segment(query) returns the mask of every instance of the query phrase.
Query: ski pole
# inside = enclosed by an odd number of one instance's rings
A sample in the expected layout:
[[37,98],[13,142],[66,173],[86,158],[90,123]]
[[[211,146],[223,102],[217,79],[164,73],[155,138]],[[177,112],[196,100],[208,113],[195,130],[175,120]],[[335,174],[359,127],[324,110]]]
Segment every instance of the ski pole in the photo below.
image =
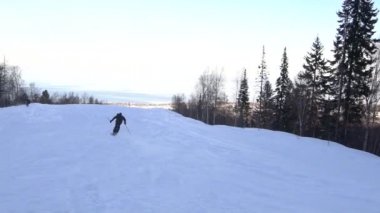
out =
[[129,128],[128,129],[127,125],[125,125],[128,132],[129,133],[131,134]]

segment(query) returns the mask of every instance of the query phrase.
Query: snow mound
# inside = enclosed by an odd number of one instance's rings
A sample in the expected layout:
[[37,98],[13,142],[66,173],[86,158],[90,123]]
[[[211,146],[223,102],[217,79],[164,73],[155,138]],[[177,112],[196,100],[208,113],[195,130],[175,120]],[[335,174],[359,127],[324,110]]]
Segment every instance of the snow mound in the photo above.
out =
[[[367,153],[347,148],[335,143],[315,139],[298,137],[291,134],[259,129],[246,129],[223,126],[209,126],[197,121],[183,117],[169,110],[129,108],[114,106],[82,105],[63,105],[57,106],[33,104],[29,107],[21,106],[0,109],[0,212],[22,213],[27,212],[61,212],[90,212],[166,212],[317,212],[380,212],[380,158]],[[126,115],[129,132],[123,125],[117,137],[110,135],[113,125],[109,121],[118,111]]]

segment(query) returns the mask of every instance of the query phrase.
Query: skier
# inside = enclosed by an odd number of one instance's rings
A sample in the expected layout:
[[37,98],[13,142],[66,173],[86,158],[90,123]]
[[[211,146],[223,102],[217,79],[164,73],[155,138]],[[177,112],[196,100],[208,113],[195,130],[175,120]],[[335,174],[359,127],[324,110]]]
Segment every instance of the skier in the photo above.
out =
[[28,107],[31,102],[27,97],[26,102],[26,106]]
[[115,126],[113,130],[113,135],[116,135],[118,132],[120,128],[120,126],[122,123],[123,121],[125,126],[126,124],[126,120],[124,116],[123,117],[122,113],[117,113],[117,114],[111,121],[110,119],[110,123],[112,123],[112,121],[116,119]]

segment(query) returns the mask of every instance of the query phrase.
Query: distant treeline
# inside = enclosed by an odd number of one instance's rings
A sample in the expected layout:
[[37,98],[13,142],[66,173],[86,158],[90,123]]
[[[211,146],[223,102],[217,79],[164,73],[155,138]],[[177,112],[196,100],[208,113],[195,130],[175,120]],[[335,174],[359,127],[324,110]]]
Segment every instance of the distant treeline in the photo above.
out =
[[34,83],[29,84],[29,86],[26,86],[22,78],[20,69],[16,66],[9,66],[5,64],[0,65],[0,107],[5,107],[15,105],[25,104],[28,102],[36,103],[53,104],[102,104],[102,102],[92,96],[85,93],[81,95],[79,95],[73,92],[63,93],[53,93],[51,96],[47,90],[42,91],[36,87]]
[[200,76],[195,91],[188,100],[183,94],[174,95],[172,101],[173,109],[177,112],[213,125],[220,124],[243,127],[255,127],[288,132],[300,135],[335,141],[347,146],[363,150],[380,155],[380,126],[377,119],[378,105],[380,98],[380,53],[377,40],[373,38],[378,11],[372,1],[343,1],[342,10],[338,12],[338,25],[337,34],[334,41],[333,60],[325,60],[323,46],[318,36],[314,41],[309,52],[305,54],[303,68],[293,82],[288,75],[288,58],[286,48],[284,50],[279,71],[280,75],[276,80],[274,89],[268,80],[267,68],[265,58],[265,49],[263,48],[261,61],[258,67],[258,74],[254,86],[257,92],[257,100],[250,101],[247,72],[244,68],[240,79],[236,83],[236,90],[234,100],[229,101],[223,89],[224,80],[221,74],[216,70],[212,72],[206,71]]

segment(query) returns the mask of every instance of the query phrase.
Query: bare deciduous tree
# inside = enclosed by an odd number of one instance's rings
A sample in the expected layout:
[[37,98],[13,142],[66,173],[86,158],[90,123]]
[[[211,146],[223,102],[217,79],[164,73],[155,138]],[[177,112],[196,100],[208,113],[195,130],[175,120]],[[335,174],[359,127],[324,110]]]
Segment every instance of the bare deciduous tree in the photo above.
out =
[[[222,73],[218,73],[217,71],[209,72],[211,71],[207,70],[199,77],[196,87],[196,91],[190,100],[191,106],[189,102],[189,109],[191,112],[196,111],[196,118],[206,123],[211,124],[216,124],[216,119],[218,115],[219,109],[223,104],[226,100],[226,96],[223,90],[224,84],[224,79]],[[196,105],[196,110],[194,110],[194,105]]]
[[172,100],[172,109],[176,112],[181,114],[185,116],[187,116],[187,106],[185,100],[185,95],[183,94],[176,94],[178,95],[173,95]]
[[375,120],[377,113],[377,106],[379,102],[380,98],[379,96],[380,84],[380,50],[379,48],[376,54],[376,60],[371,81],[369,83],[370,91],[369,95],[365,99],[365,133],[363,145],[363,150],[365,151],[367,150],[370,126],[372,126],[375,121]]

